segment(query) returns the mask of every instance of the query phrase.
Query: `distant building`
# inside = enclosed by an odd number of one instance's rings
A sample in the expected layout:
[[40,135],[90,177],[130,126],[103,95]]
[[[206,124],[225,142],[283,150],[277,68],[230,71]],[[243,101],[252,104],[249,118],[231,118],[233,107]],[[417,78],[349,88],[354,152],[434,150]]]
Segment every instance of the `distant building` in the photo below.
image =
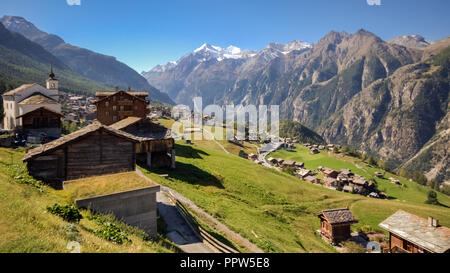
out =
[[428,220],[406,212],[401,210],[400,210],[395,213],[378,225],[388,231],[389,231],[389,251],[393,253],[450,253],[450,229],[446,227],[440,226],[438,220],[431,217],[428,218]]
[[324,177],[333,178],[337,178],[337,177],[339,173],[339,172],[329,168],[324,168],[320,171],[322,171],[324,175]]
[[96,92],[97,101],[95,100],[97,120],[103,124],[110,125],[126,118],[131,117],[138,117],[143,118],[147,116],[150,112],[148,108],[149,102],[147,99],[148,92],[132,91],[128,88],[128,91],[119,91],[117,87],[115,91],[104,91]]
[[350,238],[351,238],[351,224],[359,222],[353,216],[349,209],[333,209],[329,210],[324,210],[317,214],[321,223],[320,232],[321,236],[333,244],[337,244]]
[[25,84],[13,90],[7,92],[2,95],[3,101],[3,106],[5,114],[4,119],[4,129],[11,130],[24,130],[24,134],[37,135],[44,133],[56,138],[61,135],[61,125],[59,119],[61,115],[61,106],[59,102],[58,85],[58,80],[56,79],[52,68],[45,88],[36,83],[30,84]]

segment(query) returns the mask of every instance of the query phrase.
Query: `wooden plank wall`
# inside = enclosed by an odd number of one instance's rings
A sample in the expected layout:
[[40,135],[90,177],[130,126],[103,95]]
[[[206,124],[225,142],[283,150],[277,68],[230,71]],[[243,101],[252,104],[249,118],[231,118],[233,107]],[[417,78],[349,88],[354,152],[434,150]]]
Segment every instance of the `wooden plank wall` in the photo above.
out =
[[113,135],[97,132],[96,133],[68,146],[67,153],[67,178],[68,180],[104,174],[122,172],[135,170],[135,144],[128,140]]

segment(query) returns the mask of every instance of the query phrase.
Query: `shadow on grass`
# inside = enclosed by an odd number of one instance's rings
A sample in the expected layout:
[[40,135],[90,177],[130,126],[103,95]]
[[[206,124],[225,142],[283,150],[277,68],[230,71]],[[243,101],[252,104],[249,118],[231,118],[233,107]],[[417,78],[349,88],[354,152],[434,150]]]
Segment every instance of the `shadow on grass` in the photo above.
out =
[[201,150],[195,148],[189,145],[184,145],[176,144],[175,147],[176,151],[176,155],[180,157],[186,158],[199,159],[203,158],[202,155],[205,156],[209,156],[209,154]]
[[152,173],[163,175],[167,174],[169,180],[174,179],[182,181],[193,185],[208,186],[214,186],[221,189],[224,189],[223,183],[222,179],[220,179],[209,173],[191,164],[181,163],[183,162],[176,162],[176,169],[172,170],[166,169],[162,169],[150,168],[143,163],[139,163],[140,167]]

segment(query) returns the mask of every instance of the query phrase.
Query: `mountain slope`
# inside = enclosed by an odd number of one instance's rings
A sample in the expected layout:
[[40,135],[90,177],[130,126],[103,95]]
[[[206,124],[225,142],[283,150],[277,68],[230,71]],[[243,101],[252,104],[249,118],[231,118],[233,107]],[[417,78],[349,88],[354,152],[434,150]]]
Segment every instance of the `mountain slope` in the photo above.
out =
[[[397,168],[408,162],[404,168],[421,170],[431,179],[442,181],[450,179],[445,162],[449,153],[444,134],[440,134],[448,111],[448,79],[445,64],[435,64],[435,58],[445,59],[440,55],[450,43],[450,37],[432,43],[417,35],[407,36],[385,41],[365,30],[360,30],[353,34],[332,31],[313,46],[298,47],[286,53],[277,44],[272,44],[248,57],[220,61],[206,58],[202,62],[192,53],[153,74],[149,72],[146,76],[151,83],[156,82],[163,91],[179,102],[189,104],[193,96],[203,96],[203,103],[280,105],[282,119],[294,120],[320,133],[327,142],[351,145],[387,160],[392,168]],[[432,152],[420,151],[428,143],[432,143]],[[410,161],[419,152],[426,155]]]
[[227,93],[234,89],[236,82],[245,75],[254,73],[274,59],[281,58],[286,55],[297,50],[303,50],[311,47],[311,44],[295,41],[287,45],[273,44],[269,45],[261,51],[242,50],[238,48],[231,46],[227,48],[223,48],[206,44],[186,55],[176,62],[169,63],[165,66],[158,66],[147,72],[142,74],[150,83],[169,95],[173,99],[179,103],[188,104],[192,104],[192,98],[196,96],[202,96],[205,104],[225,102]]
[[378,80],[358,94],[346,105],[321,126],[320,131],[327,140],[353,145],[389,160],[392,167],[397,167],[406,162],[405,168],[411,171],[418,170],[429,173],[428,178],[440,181],[449,180],[448,166],[448,135],[445,131],[448,129],[450,77],[450,47],[434,57],[414,64],[404,66],[387,78]]
[[0,21],[6,28],[12,32],[20,33],[28,39],[40,45],[45,49],[56,57],[73,71],[91,80],[103,83],[109,86],[118,86],[124,89],[130,87],[134,89],[148,91],[150,99],[166,103],[173,104],[173,102],[164,94],[155,88],[149,85],[145,79],[135,71],[123,63],[116,60],[115,57],[108,56],[69,44],[59,37],[55,35],[46,33],[38,29],[31,23],[21,17],[11,16],[4,16]]
[[2,93],[8,89],[14,88],[21,84],[35,82],[45,86],[45,80],[47,79],[51,64],[54,65],[56,75],[60,81],[60,90],[69,91],[80,93],[87,92],[93,92],[96,90],[108,88],[108,86],[83,77],[71,71],[69,67],[39,45],[29,40],[17,33],[13,33],[9,31],[0,22],[0,92]]
[[386,42],[393,44],[401,45],[407,47],[419,49],[423,49],[427,47],[433,43],[427,40],[423,37],[419,35],[406,35],[404,36],[396,37],[389,40]]

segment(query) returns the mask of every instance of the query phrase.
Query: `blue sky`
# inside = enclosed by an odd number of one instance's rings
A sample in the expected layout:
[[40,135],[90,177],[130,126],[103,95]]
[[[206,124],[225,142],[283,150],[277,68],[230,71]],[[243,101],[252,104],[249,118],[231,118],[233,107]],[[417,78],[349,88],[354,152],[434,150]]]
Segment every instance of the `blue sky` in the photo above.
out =
[[406,34],[420,34],[431,40],[436,40],[450,35],[450,0],[380,0],[382,5],[368,5],[366,0],[279,0],[275,1],[257,0],[166,0],[162,1],[152,0],[81,0],[81,6],[69,6],[65,0],[0,0],[0,16],[7,15],[23,16],[44,31],[59,35],[69,43],[116,57],[138,71],[148,70],[157,64],[164,64],[171,60],[175,60],[205,43],[221,46],[234,45],[244,49],[260,49],[270,42],[286,43],[296,39],[314,43],[332,30],[345,31],[352,33],[361,28],[371,31],[384,39]]

